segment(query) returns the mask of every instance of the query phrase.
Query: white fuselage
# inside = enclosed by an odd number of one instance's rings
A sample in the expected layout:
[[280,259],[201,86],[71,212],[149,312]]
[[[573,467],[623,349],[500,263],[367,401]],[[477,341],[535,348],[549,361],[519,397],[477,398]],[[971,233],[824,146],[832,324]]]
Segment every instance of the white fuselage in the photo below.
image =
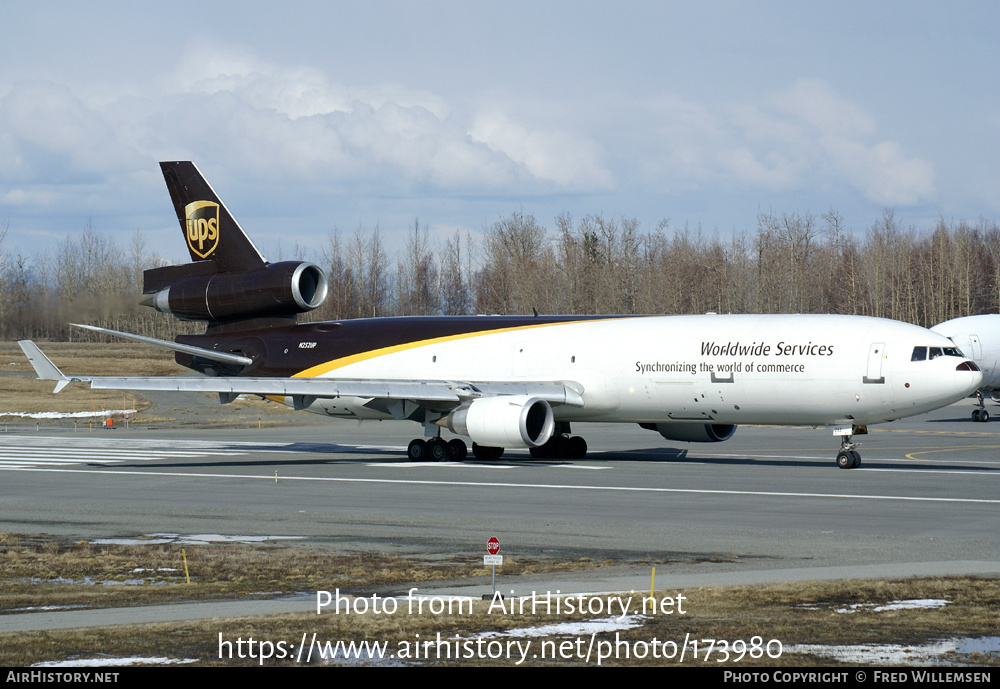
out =
[[931,330],[951,339],[962,351],[966,356],[975,361],[983,372],[982,390],[991,392],[1000,390],[1000,314],[986,314],[953,319],[932,327]]
[[[475,382],[567,382],[580,389],[583,404],[553,406],[558,421],[607,421],[614,422],[824,425],[877,423],[926,412],[966,397],[980,385],[981,373],[961,366],[966,359],[950,355],[922,361],[910,361],[914,347],[954,347],[944,336],[913,325],[870,317],[825,315],[684,315],[600,319],[492,330],[473,334],[429,339],[330,362],[299,374],[344,379],[394,379]],[[339,413],[321,401],[309,411],[360,418],[388,418],[383,412],[366,412],[363,398],[350,403],[338,402]]]

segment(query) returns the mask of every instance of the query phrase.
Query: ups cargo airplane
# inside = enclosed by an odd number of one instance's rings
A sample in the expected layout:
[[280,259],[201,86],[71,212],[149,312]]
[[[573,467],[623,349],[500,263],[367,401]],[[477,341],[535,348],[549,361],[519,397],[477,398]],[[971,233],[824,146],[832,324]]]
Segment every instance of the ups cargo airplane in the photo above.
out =
[[989,414],[985,407],[983,395],[988,394],[997,402],[997,395],[1000,391],[1000,314],[986,314],[953,319],[934,326],[930,329],[947,337],[957,345],[963,353],[974,361],[982,371],[983,379],[976,393],[978,398],[978,406],[972,413],[972,420],[978,422],[988,422]]
[[[243,394],[260,395],[299,409],[338,418],[410,420],[422,424],[424,437],[409,442],[409,459],[465,459],[466,441],[441,438],[442,429],[471,440],[476,458],[498,458],[505,448],[528,448],[534,457],[582,458],[588,449],[585,440],[571,434],[570,425],[579,422],[632,422],[671,441],[716,442],[731,439],[738,424],[832,426],[842,442],[835,462],[843,469],[861,464],[852,435],[867,432],[866,426],[930,411],[966,397],[981,385],[982,372],[946,337],[909,324],[869,317],[826,315],[525,316],[394,317],[297,324],[297,314],[317,308],[327,295],[327,278],[319,267],[309,262],[267,262],[190,161],[160,164],[193,262],[149,270],[144,273],[144,304],[179,318],[208,322],[205,334],[178,336],[176,343],[84,325],[80,326],[173,350],[176,361],[205,377],[67,377],[30,341],[20,342],[40,378],[56,381],[56,393],[71,381],[88,381],[93,388],[216,392],[224,404]],[[941,356],[918,358],[915,351],[940,350]]]

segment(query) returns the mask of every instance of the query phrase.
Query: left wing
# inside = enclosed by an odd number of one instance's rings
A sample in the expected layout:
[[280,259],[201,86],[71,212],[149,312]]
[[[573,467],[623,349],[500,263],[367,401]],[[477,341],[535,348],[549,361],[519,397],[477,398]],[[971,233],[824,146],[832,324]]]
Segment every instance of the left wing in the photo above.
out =
[[422,405],[431,404],[448,408],[457,406],[467,399],[505,395],[523,395],[543,399],[553,405],[583,406],[582,386],[572,381],[478,382],[467,381],[309,378],[180,376],[168,377],[65,376],[31,339],[18,342],[40,379],[56,381],[54,392],[58,392],[71,382],[87,382],[95,389],[109,389],[147,391],[159,390],[219,393],[221,401],[230,401],[240,394],[321,398],[350,397],[391,400],[408,400]]

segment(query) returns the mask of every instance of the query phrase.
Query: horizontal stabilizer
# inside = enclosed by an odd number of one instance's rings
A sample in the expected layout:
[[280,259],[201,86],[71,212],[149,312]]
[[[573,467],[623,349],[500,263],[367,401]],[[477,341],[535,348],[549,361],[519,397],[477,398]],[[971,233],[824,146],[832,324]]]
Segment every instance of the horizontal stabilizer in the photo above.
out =
[[253,363],[252,359],[240,355],[203,348],[129,333],[122,332],[90,325],[76,324],[71,325],[101,333],[135,341],[178,352],[189,354],[210,360],[232,365],[247,366]]
[[63,389],[69,382],[80,379],[72,379],[65,376],[61,371],[42,351],[32,340],[22,340],[17,342],[33,367],[39,379],[57,381],[56,386],[52,393],[57,393]]

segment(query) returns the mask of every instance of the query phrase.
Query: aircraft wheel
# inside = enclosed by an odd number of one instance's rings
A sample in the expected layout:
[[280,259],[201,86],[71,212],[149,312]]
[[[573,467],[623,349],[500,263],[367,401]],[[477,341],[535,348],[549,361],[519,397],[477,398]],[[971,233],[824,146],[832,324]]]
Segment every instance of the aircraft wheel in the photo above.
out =
[[851,468],[858,468],[861,464],[861,455],[855,449],[850,451],[853,457],[853,462]]
[[466,443],[460,439],[456,438],[448,442],[448,448],[451,461],[461,462],[466,459],[468,452]]
[[499,447],[491,447],[481,446],[474,442],[472,448],[474,456],[478,459],[483,460],[492,460],[499,459],[503,454],[505,448]]
[[529,448],[529,453],[532,458],[537,459],[543,459],[549,457],[548,453],[546,449],[546,444],[541,446]]
[[854,467],[855,458],[852,452],[847,450],[842,450],[837,454],[836,462],[839,468],[844,469],[849,469]]
[[975,422],[979,422],[980,420],[980,410],[978,409],[974,409],[971,413],[971,417],[974,423]]
[[582,459],[586,456],[588,448],[586,441],[582,437],[574,436],[568,440],[568,456],[573,459]]
[[408,446],[407,451],[407,455],[410,460],[415,462],[426,461],[428,453],[428,445],[426,441],[418,438],[411,441]]
[[981,412],[980,417],[980,421],[983,422],[988,422],[989,420],[989,414],[987,410],[983,409]]
[[430,461],[440,462],[450,459],[450,450],[446,441],[439,437],[437,437],[427,442],[429,457]]

